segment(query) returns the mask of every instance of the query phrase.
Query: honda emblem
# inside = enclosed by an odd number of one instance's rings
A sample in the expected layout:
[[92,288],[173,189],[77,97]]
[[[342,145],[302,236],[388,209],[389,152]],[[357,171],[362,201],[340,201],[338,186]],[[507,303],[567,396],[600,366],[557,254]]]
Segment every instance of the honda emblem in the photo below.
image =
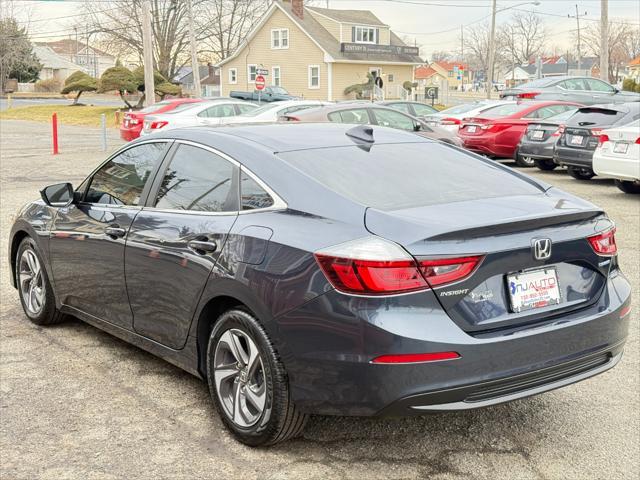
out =
[[552,243],[550,239],[545,238],[543,239],[537,239],[533,240],[532,245],[533,255],[536,260],[545,260],[550,258],[552,249]]

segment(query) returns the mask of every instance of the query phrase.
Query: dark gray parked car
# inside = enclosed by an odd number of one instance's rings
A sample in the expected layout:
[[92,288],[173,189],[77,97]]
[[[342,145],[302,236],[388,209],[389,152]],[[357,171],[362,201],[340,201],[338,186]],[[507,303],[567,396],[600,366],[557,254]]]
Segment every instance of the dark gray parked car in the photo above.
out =
[[620,360],[627,335],[631,287],[618,267],[613,223],[594,205],[489,160],[442,143],[389,128],[335,124],[279,124],[258,126],[184,128],[131,142],[110,157],[74,190],[69,184],[52,185],[19,212],[9,235],[11,274],[27,317],[38,325],[57,323],[68,313],[151,352],[204,379],[224,423],[237,438],[250,445],[272,444],[299,434],[309,414],[348,415],[404,415],[482,407],[517,399],[574,383],[610,369]]
[[548,77],[535,80],[514,88],[503,90],[499,96],[504,99],[520,99],[553,100],[575,102],[586,105],[640,101],[640,94],[621,90],[601,80],[590,77],[564,76],[560,77]]
[[596,105],[580,108],[567,122],[556,144],[554,154],[554,160],[556,164],[568,167],[567,171],[573,177],[580,180],[588,180],[595,176],[593,169],[593,156],[598,144],[604,141],[602,130],[608,128],[623,126],[640,118],[640,102],[632,102],[625,104]]
[[577,110],[576,108],[534,123],[529,124],[519,143],[517,150],[522,160],[522,162],[531,166],[536,166],[542,170],[553,170],[558,166],[553,160],[555,146],[560,135],[560,132],[566,122]]

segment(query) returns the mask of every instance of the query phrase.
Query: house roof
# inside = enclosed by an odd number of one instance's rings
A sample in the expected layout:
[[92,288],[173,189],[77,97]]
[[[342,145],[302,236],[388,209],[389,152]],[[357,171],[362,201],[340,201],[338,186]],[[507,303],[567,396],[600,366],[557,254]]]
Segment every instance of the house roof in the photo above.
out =
[[640,56],[637,57],[631,60],[628,64],[628,66],[640,66]]
[[433,76],[434,75],[440,75],[437,71],[432,68],[428,66],[421,66],[415,69],[414,78],[419,80],[420,79],[427,79]]
[[57,70],[65,69],[74,71],[77,70],[86,71],[85,69],[59,55],[50,48],[46,46],[36,44],[33,46],[33,50],[39,61],[44,66],[42,67]]
[[[342,44],[318,22],[310,12],[308,7],[304,7],[306,13],[302,19],[293,13],[291,3],[280,0],[274,0],[272,5],[256,28],[247,36],[244,43],[229,57],[221,61],[218,65],[222,65],[228,61],[236,57],[239,53],[253,37],[265,21],[272,15],[277,7],[281,10],[301,29],[328,55],[336,62],[377,62],[404,63],[415,64],[422,63],[422,59],[417,55],[400,51],[392,53],[381,51],[375,53],[342,51]],[[390,46],[401,47],[407,47],[398,36],[390,32]]]
[[437,62],[432,62],[434,63],[447,71],[452,71],[454,70],[454,66],[458,66],[458,68],[463,67],[464,70],[468,70],[468,65],[464,63],[460,62],[439,61]]
[[365,10],[340,10],[312,7],[306,7],[305,9],[330,18],[341,23],[358,24],[380,26],[387,26],[374,15],[371,11]]
[[[56,53],[63,55],[74,55],[78,52],[82,51],[86,49],[86,43],[80,42],[73,39],[63,39],[58,41],[48,42],[39,42],[35,44],[48,47]],[[98,56],[104,56],[114,58],[114,57],[101,50],[89,45],[90,50],[95,52]]]

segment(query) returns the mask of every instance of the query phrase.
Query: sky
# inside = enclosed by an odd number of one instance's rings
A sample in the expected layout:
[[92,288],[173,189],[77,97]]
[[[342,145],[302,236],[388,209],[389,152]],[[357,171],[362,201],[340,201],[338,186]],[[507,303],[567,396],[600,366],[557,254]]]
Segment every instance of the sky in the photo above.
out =
[[[337,9],[357,9],[370,10],[402,37],[414,38],[421,47],[423,56],[429,58],[432,52],[442,50],[460,53],[460,27],[489,21],[491,10],[491,0],[328,0],[329,7]],[[581,17],[582,26],[599,21],[601,0],[537,0],[538,6],[533,6],[534,0],[498,0],[497,24],[507,21],[514,11],[536,11],[542,16],[550,38],[549,46],[558,47],[558,54],[573,48],[573,38],[576,27],[576,20],[566,16],[576,14],[576,4]],[[69,26],[79,12],[81,4],[90,1],[104,4],[104,0],[44,0],[38,1],[16,0],[0,0],[0,2],[10,2],[19,21],[29,25],[29,30],[35,41],[47,41],[71,35],[72,31]],[[640,36],[640,0],[609,0],[609,20],[630,22],[636,24]],[[315,0],[314,6],[326,7],[327,0]]]

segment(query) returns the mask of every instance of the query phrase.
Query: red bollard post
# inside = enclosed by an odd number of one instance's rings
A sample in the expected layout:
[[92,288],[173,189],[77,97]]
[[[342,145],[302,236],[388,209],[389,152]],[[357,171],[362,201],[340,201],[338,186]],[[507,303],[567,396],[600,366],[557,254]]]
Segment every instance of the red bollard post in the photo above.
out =
[[52,118],[52,124],[53,154],[55,155],[59,154],[58,141],[58,130],[57,117],[57,113],[53,113]]

